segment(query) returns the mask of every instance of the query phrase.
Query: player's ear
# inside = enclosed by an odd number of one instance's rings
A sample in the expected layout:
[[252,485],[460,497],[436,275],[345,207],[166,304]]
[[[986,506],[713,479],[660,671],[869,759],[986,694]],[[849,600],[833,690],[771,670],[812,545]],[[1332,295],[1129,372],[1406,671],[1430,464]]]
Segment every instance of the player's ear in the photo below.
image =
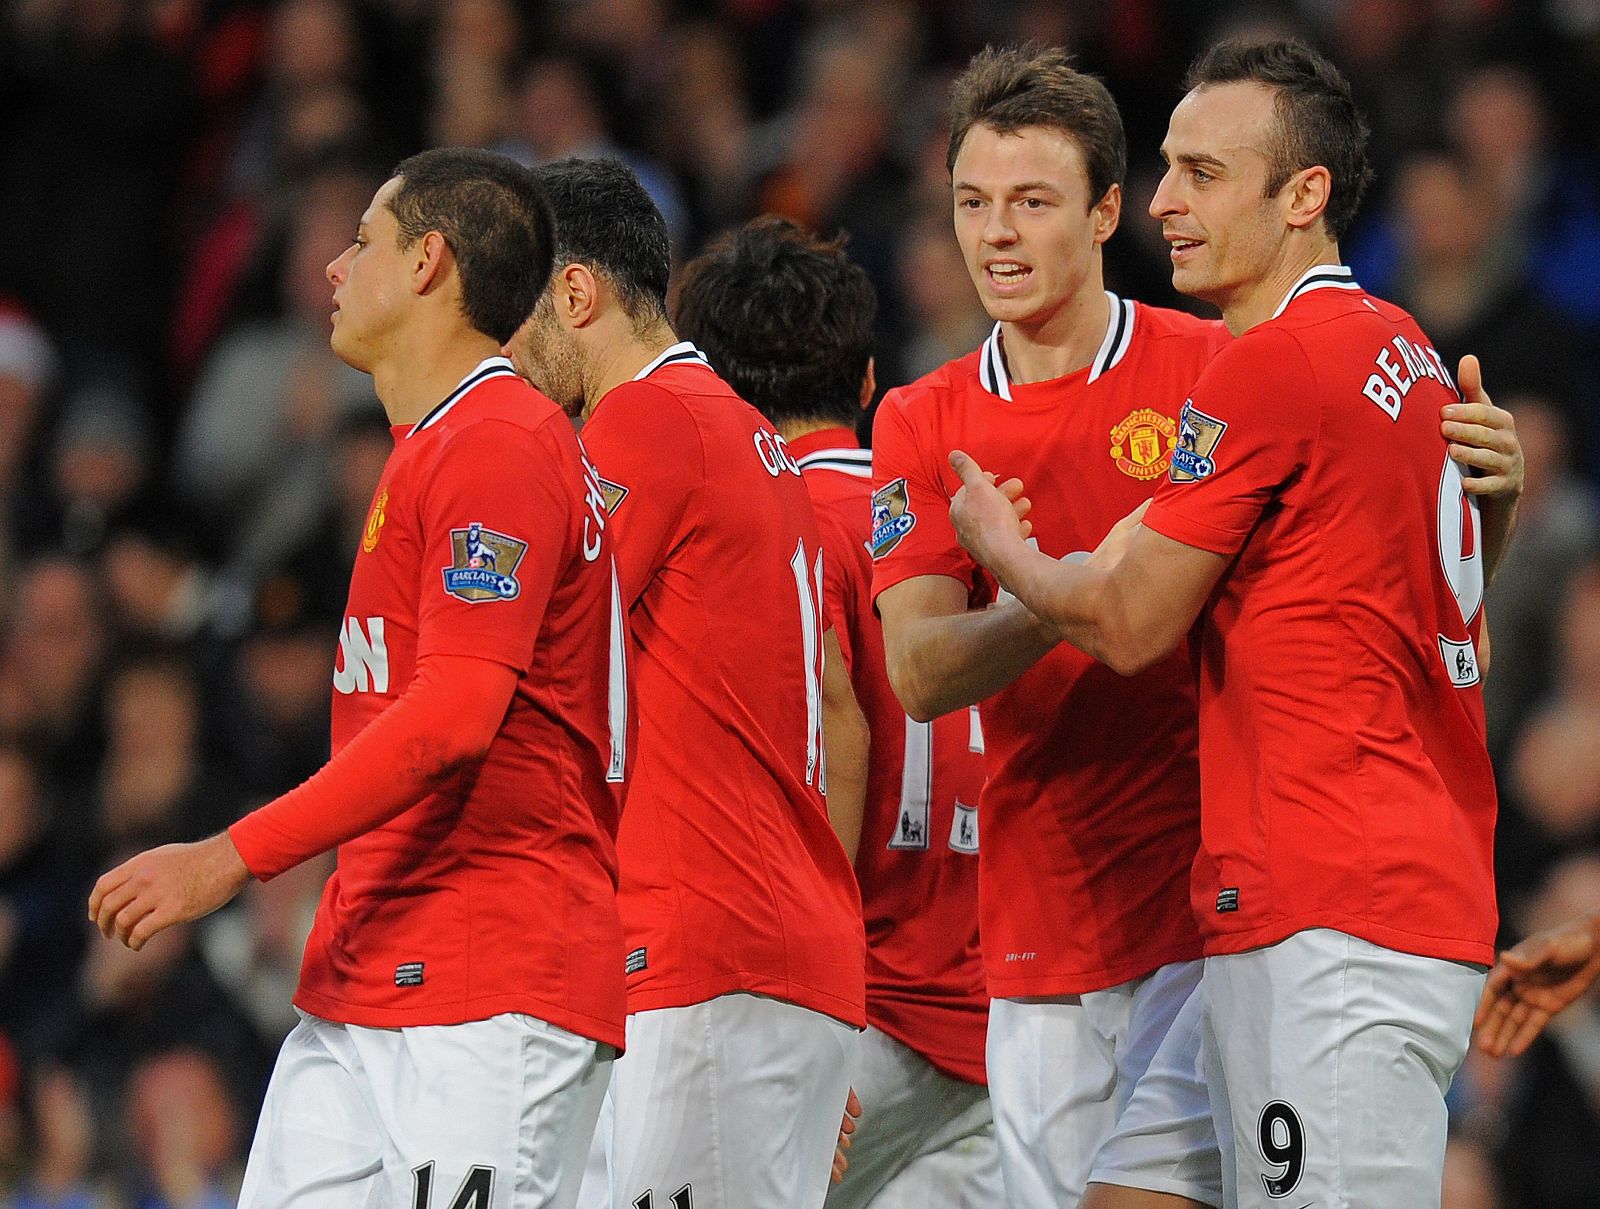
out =
[[876,392],[875,367],[875,358],[869,356],[866,366],[859,398],[860,409],[864,411],[869,407]]
[[1313,166],[1294,174],[1285,184],[1281,195],[1286,207],[1286,219],[1291,228],[1307,229],[1325,212],[1331,193],[1331,174],[1325,166]]
[[1096,244],[1104,244],[1119,226],[1122,201],[1122,190],[1120,184],[1112,183],[1092,209],[1094,224],[1094,239]]
[[586,265],[579,263],[568,263],[557,270],[551,287],[557,316],[568,328],[580,328],[592,322],[599,315],[600,299],[600,283],[594,272]]
[[453,263],[453,258],[443,235],[436,231],[429,231],[413,245],[412,287],[415,293],[420,295],[428,292],[442,282]]

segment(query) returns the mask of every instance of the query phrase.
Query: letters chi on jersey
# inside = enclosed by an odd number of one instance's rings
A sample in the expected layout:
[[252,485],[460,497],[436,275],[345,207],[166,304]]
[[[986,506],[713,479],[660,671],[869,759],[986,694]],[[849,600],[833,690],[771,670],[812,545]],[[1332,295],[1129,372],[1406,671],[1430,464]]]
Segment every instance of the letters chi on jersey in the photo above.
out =
[[864,1023],[864,939],[854,873],[828,821],[822,790],[821,698],[823,553],[812,509],[795,460],[767,422],[717,378],[693,346],[684,342],[602,399],[584,428],[584,441],[615,502],[608,517],[636,647],[634,669],[640,745],[619,833],[620,903],[627,936],[629,1011],[681,1006],[737,990],[769,995],[858,1025]]
[[1484,585],[1480,522],[1439,431],[1440,408],[1458,397],[1447,368],[1409,314],[1362,291],[1343,266],[1319,266],[1300,280],[1276,315],[1224,349],[1194,386],[1185,414],[1195,436],[1192,462],[1175,463],[1144,524],[1183,543],[1233,557],[1197,632],[1206,841],[1194,883],[1194,905],[1208,934],[1207,952],[1231,952],[1269,943],[1306,928],[1330,927],[1390,948],[1447,959],[1490,963],[1496,920],[1492,865],[1495,789],[1487,755],[1476,653]]
[[[1198,956],[1201,942],[1188,905],[1190,867],[1198,842],[1197,725],[1192,672],[1181,654],[1128,680],[1063,643],[1010,686],[980,706],[988,776],[980,806],[981,924],[989,991],[998,996],[1074,994],[1114,985],[1167,963]],[[1148,498],[1174,462],[1180,410],[1189,387],[1228,334],[1220,324],[1110,296],[1110,315],[1104,343],[1090,366],[1059,379],[1026,385],[1011,382],[999,326],[979,350],[885,397],[874,431],[875,510],[903,518],[891,545],[874,535],[874,594],[919,575],[945,575],[965,584],[973,607],[995,599],[997,584],[960,548],[947,513],[958,484],[947,454],[961,448],[1002,478],[1019,476],[1027,486],[1038,547],[1056,559],[1093,549],[1116,522]]]
[[871,1024],[916,1051],[945,1073],[972,1083],[984,1083],[988,1003],[978,930],[979,795],[983,784],[982,733],[974,710],[961,710],[930,723],[915,722],[905,715],[888,681],[881,625],[872,612],[870,536],[877,523],[872,509],[871,453],[858,447],[853,432],[840,428],[809,434],[789,443],[814,502],[825,555],[824,598],[857,699],[866,715],[871,737],[864,820],[855,866],[867,935],[867,1015]]
[[451,1023],[519,1010],[612,1045],[623,1042],[622,932],[614,903],[616,798],[606,779],[611,746],[606,693],[610,670],[612,566],[588,492],[581,449],[564,414],[494,357],[414,428],[398,428],[356,559],[333,675],[333,748],[342,748],[407,689],[421,656],[464,655],[498,661],[522,672],[511,707],[482,764],[381,827],[342,845],[307,947],[296,1004],[323,1018],[375,1026]]

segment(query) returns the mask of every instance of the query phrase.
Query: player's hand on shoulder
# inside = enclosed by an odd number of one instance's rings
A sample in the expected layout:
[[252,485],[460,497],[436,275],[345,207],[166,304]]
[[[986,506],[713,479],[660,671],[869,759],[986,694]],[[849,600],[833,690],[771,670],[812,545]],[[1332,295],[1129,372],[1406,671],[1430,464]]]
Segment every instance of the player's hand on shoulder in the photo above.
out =
[[1493,1056],[1520,1055],[1537,1038],[1551,1018],[1586,993],[1600,976],[1600,911],[1534,934],[1503,954],[1487,978],[1474,1021],[1479,1048]]
[[1466,472],[1464,487],[1469,494],[1496,499],[1515,499],[1522,494],[1524,483],[1524,457],[1511,412],[1495,405],[1483,387],[1481,370],[1477,358],[1469,354],[1460,360],[1457,379],[1463,402],[1449,404],[1441,409],[1441,433],[1450,442],[1449,454]]
[[952,499],[950,512],[952,523],[962,544],[979,562],[989,565],[995,546],[1011,539],[1026,541],[1033,529],[1027,518],[1032,506],[1021,481],[1014,477],[999,483],[995,474],[984,471],[974,459],[959,449],[950,453],[950,462],[964,484]]
[[94,886],[88,905],[89,917],[107,938],[115,938],[137,952],[153,935],[173,925],[194,920],[212,912],[233,898],[250,878],[249,871],[227,832],[197,842],[165,845],[140,853],[103,875]]

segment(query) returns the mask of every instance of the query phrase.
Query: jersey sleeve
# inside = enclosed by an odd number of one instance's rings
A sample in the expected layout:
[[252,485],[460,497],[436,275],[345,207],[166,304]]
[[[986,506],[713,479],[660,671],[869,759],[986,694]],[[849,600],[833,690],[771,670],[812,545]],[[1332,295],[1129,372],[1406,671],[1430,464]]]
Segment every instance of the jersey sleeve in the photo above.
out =
[[891,586],[919,576],[941,575],[960,580],[971,592],[978,584],[977,566],[960,544],[948,514],[953,491],[940,467],[946,465],[950,450],[929,448],[926,438],[912,425],[897,391],[885,397],[874,422],[870,549],[873,558],[872,599]]
[[424,549],[419,597],[417,655],[468,655],[493,660],[521,671],[530,666],[536,637],[559,572],[573,552],[569,548],[572,516],[583,489],[576,459],[562,459],[550,433],[496,420],[484,420],[461,429],[442,447],[419,499]]
[[692,496],[707,472],[703,445],[693,418],[674,395],[647,382],[629,382],[608,393],[582,430],[582,442],[601,476],[624,606],[630,608],[673,549]]
[[1202,373],[1180,415],[1178,440],[1167,477],[1159,486],[1143,522],[1146,527],[1189,546],[1228,556],[1238,552],[1264,510],[1299,479],[1312,454],[1320,421],[1313,370],[1298,342],[1285,332],[1267,331],[1248,335],[1223,348]]

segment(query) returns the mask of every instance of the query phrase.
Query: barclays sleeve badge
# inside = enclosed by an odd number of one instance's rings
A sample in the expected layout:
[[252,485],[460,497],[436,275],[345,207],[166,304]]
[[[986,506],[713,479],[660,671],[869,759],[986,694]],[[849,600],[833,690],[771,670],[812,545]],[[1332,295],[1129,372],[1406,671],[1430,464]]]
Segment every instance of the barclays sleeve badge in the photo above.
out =
[[910,511],[907,484],[905,478],[899,478],[879,489],[872,497],[870,551],[873,559],[881,558],[893,550],[916,524],[916,515]]
[[1173,483],[1193,482],[1210,477],[1217,470],[1213,454],[1228,426],[1225,422],[1198,410],[1191,401],[1186,401],[1179,418],[1177,446],[1172,449],[1169,477]]
[[520,594],[520,585],[514,574],[527,549],[527,543],[510,536],[487,529],[481,523],[473,522],[465,528],[451,530],[452,565],[443,569],[444,586],[447,593],[469,603],[514,599]]

